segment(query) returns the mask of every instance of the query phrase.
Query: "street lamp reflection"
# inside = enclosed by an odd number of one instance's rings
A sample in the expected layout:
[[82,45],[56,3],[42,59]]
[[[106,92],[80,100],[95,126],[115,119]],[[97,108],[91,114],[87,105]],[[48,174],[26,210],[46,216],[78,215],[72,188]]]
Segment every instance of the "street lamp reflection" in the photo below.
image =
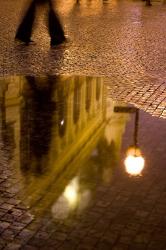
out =
[[135,114],[135,118],[134,131],[133,138],[134,142],[132,147],[131,145],[127,150],[126,155],[126,157],[124,161],[125,168],[127,173],[133,176],[140,176],[143,169],[145,165],[145,161],[141,151],[138,145],[138,133],[139,115],[139,111],[137,108],[133,107],[118,107],[118,106],[114,108],[115,113],[116,112],[125,113],[133,113]]
[[141,153],[141,151],[138,147],[132,146],[134,147],[130,147],[127,151],[127,154],[125,159],[124,162],[126,170],[127,173],[133,176],[137,176],[142,174],[141,173],[144,167],[145,163],[145,161]]

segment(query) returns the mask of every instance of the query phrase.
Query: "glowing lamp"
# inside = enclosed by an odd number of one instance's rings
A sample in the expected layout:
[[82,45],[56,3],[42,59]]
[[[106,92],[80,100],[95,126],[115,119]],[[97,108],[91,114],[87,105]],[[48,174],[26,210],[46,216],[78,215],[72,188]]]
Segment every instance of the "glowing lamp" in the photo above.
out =
[[145,163],[145,161],[143,157],[139,148],[137,147],[130,147],[127,151],[127,155],[124,162],[126,170],[127,173],[133,176],[137,176],[142,174],[141,173],[144,167]]

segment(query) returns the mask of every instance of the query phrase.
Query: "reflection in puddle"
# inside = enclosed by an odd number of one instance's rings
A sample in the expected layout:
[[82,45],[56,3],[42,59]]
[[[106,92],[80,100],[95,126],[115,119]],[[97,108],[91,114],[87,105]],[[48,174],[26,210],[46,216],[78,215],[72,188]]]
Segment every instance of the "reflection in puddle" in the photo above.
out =
[[[105,249],[105,245],[98,244],[104,239],[108,240],[108,249],[112,249],[112,245],[127,239],[131,249],[135,248],[135,239],[151,242],[153,237],[146,236],[144,232],[149,232],[149,227],[155,234],[156,227],[163,219],[166,207],[165,198],[165,166],[166,156],[165,151],[166,147],[165,140],[166,133],[164,120],[154,118],[135,108],[111,99],[107,88],[102,78],[73,76],[15,77],[1,79],[0,92],[0,199],[1,232],[2,226],[7,228],[0,236],[6,245],[13,237],[14,246],[24,248],[25,240],[29,246],[36,249],[67,249],[82,249],[82,245],[90,249]],[[143,231],[143,237],[138,233]]]
[[140,148],[138,145],[138,139],[139,113],[139,109],[132,107],[121,107],[115,106],[114,109],[115,112],[122,113],[134,113],[135,117],[134,126],[133,141],[133,145],[132,145],[127,149],[126,156],[124,162],[126,169],[127,173],[131,175],[136,176],[141,175],[141,173],[144,167],[145,163],[145,161],[142,155],[142,153]]
[[[115,103],[112,99],[106,100],[107,89],[103,82],[102,78],[82,77],[54,77],[46,76],[44,77],[13,77],[5,79],[3,82],[4,87],[2,91],[1,108],[2,112],[1,129],[4,139],[0,140],[5,144],[5,148],[1,152],[7,157],[8,161],[6,164],[12,173],[16,175],[19,180],[21,187],[20,193],[24,197],[26,197],[25,202],[28,207],[34,207],[37,202],[41,211],[51,206],[54,216],[58,215],[58,208],[61,208],[61,217],[65,217],[70,209],[80,211],[90,203],[90,197],[99,183],[102,182],[106,184],[110,183],[112,175],[112,169],[116,166],[119,155],[121,140],[129,114],[115,114],[114,109]],[[119,103],[118,105],[125,106]]]
[[[128,149],[125,161],[126,171],[131,175],[140,175],[144,166],[144,159],[141,153],[141,148],[138,148],[138,109],[131,107],[127,107],[125,104],[113,101],[111,98],[107,98],[107,87],[103,82],[103,78],[81,77],[77,76],[73,77],[68,76],[20,77],[15,76],[10,78],[3,79],[1,87],[1,107],[0,134],[1,172],[12,182],[14,178],[18,184],[12,186],[16,195],[23,201],[26,206],[30,208],[32,214],[42,214],[46,211],[50,211],[54,219],[64,219],[74,214],[80,214],[90,206],[96,194],[96,190],[101,186],[110,186],[115,169],[118,165],[121,148],[122,138],[128,121],[130,116],[135,116],[133,137],[128,138],[129,146],[133,146]],[[8,187],[7,192],[12,191]]]
[[91,193],[89,189],[81,190],[81,188],[80,181],[78,177],[74,177],[66,187],[63,193],[54,204],[53,203],[52,210],[53,218],[60,219],[64,219],[68,217],[68,215],[72,213],[73,211],[79,213],[83,211],[88,205],[90,201]]
[[145,163],[145,161],[141,153],[141,151],[138,147],[132,146],[134,147],[130,147],[127,151],[126,157],[124,162],[126,169],[127,173],[128,173],[134,176],[140,175],[144,167]]

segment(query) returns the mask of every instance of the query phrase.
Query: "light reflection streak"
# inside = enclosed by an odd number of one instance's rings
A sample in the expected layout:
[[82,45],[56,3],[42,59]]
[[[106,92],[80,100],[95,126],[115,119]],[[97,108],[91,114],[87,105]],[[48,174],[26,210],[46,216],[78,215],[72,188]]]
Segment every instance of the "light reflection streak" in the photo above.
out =
[[66,199],[71,207],[75,207],[77,203],[78,199],[79,184],[78,179],[77,177],[73,179],[70,184],[66,187],[64,192],[63,195]]
[[89,203],[91,195],[90,191],[87,189],[81,190],[80,180],[79,177],[74,177],[66,187],[63,193],[59,198],[53,205],[52,208],[51,207],[53,217],[57,219],[66,219],[71,213],[75,211],[78,213],[82,212],[87,206]]

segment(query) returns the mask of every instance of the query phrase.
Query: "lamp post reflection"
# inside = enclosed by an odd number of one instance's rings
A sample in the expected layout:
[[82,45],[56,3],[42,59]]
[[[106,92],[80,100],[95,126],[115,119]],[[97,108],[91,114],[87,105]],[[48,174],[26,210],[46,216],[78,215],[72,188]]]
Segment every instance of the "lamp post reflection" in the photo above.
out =
[[143,169],[145,165],[145,161],[140,148],[138,145],[138,134],[139,116],[139,109],[132,107],[118,107],[118,106],[114,108],[115,113],[116,112],[127,113],[134,113],[135,115],[134,133],[133,138],[134,136],[134,140],[133,145],[132,145],[127,149],[126,153],[126,157],[124,161],[125,168],[127,173],[133,176],[140,176]]

